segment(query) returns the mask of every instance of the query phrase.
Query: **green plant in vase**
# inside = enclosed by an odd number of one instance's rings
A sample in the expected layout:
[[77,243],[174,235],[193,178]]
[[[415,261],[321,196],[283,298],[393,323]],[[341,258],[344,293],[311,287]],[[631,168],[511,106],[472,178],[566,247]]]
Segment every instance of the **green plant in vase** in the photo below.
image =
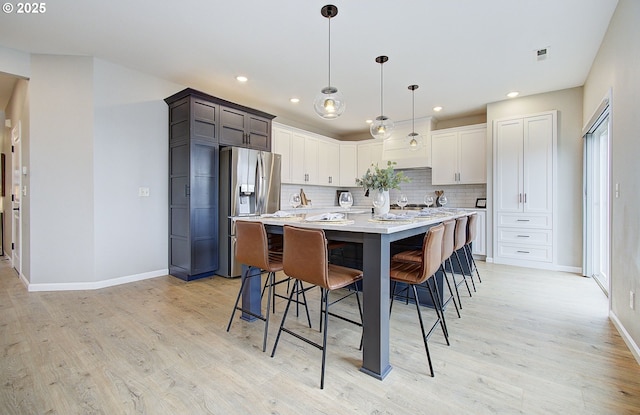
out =
[[397,162],[388,161],[386,169],[381,168],[376,164],[372,164],[361,178],[356,179],[356,185],[363,187],[366,191],[365,196],[368,196],[369,192],[371,189],[383,191],[387,191],[391,189],[399,189],[402,182],[410,182],[410,177],[405,176],[403,172],[396,172],[394,168]]
[[372,188],[375,192],[373,196],[373,201],[374,209],[377,214],[385,214],[389,212],[389,189],[399,189],[402,182],[410,182],[410,178],[406,177],[403,172],[396,172],[394,169],[395,162],[387,161],[387,167],[382,169],[376,164],[372,164],[364,175],[360,179],[356,179],[356,183],[365,189],[365,196],[369,196],[369,192]]

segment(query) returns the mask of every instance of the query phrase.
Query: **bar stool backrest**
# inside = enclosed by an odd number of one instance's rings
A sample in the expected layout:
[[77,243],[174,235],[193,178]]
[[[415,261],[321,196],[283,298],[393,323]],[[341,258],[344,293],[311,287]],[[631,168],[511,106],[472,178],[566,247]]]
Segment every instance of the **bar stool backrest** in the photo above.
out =
[[441,262],[443,262],[447,259],[453,254],[454,248],[454,234],[456,223],[454,219],[443,222],[444,228],[443,238],[442,245],[442,251]]
[[327,241],[323,230],[319,229],[314,229],[302,228],[284,225],[284,238],[283,265],[285,274],[296,279],[329,289],[329,281]]
[[238,261],[246,265],[267,270],[270,270],[268,251],[268,238],[263,224],[259,222],[236,220],[236,247],[235,256]]
[[461,248],[466,244],[467,236],[467,220],[468,222],[467,216],[456,218],[455,237],[454,250],[458,251],[457,250]]
[[466,242],[467,246],[469,244],[475,239],[477,230],[476,231],[477,223],[477,213],[473,213],[468,216],[467,233]]
[[442,223],[430,228],[429,229],[425,236],[422,249],[422,274],[420,280],[415,283],[417,284],[421,284],[437,272],[441,264],[442,248],[444,226]]

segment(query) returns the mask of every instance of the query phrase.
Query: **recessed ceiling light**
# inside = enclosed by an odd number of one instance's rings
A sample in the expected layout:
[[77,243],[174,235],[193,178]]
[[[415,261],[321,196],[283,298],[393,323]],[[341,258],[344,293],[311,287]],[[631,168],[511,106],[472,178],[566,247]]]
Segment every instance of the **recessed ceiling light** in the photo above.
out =
[[298,98],[290,98],[290,102],[293,103],[299,103],[300,101],[300,99]]
[[442,110],[444,108],[441,106],[435,106],[434,108],[433,106],[433,111],[438,112]]
[[240,75],[236,77],[236,80],[243,83],[248,81],[248,78],[245,76]]
[[374,120],[368,119],[365,121],[367,124],[371,124],[373,121]]
[[520,94],[518,93],[520,92],[514,91],[507,93],[507,97],[512,98],[516,97]]

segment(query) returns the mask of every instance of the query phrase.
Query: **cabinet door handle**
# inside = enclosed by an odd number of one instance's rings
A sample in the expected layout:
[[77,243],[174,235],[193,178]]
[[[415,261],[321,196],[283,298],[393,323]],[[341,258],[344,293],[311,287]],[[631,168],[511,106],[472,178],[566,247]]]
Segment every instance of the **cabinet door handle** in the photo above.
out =
[[332,181],[332,176],[329,176],[328,179],[328,180],[331,185]]
[[517,235],[518,238],[528,238],[531,236],[527,235]]
[[531,252],[527,251],[518,250],[517,252],[520,253],[528,254]]
[[520,222],[528,222],[531,220],[527,219],[518,219],[515,221]]
[[524,203],[527,203],[527,195],[528,194],[524,193]]
[[522,193],[519,193],[519,195],[518,202],[521,203],[522,203]]
[[190,195],[190,185],[185,185],[185,197],[189,197]]

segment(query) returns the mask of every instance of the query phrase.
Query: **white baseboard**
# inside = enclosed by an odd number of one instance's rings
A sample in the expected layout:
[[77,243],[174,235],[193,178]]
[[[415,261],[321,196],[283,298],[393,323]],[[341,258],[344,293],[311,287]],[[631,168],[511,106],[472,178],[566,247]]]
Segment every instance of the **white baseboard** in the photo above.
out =
[[168,269],[160,269],[162,270],[152,271],[144,273],[121,277],[93,282],[56,283],[31,284],[23,277],[21,277],[27,286],[29,292],[48,291],[64,291],[87,290],[92,290],[104,288],[147,279],[168,275]]
[[629,348],[639,365],[640,363],[640,347],[634,341],[623,325],[617,317],[613,311],[609,311],[609,316],[614,325]]
[[583,271],[581,267],[567,266],[557,265],[556,268],[557,271],[572,273],[583,275]]
[[485,262],[489,263],[493,263],[494,262],[493,257],[488,257],[488,255],[485,259]]

